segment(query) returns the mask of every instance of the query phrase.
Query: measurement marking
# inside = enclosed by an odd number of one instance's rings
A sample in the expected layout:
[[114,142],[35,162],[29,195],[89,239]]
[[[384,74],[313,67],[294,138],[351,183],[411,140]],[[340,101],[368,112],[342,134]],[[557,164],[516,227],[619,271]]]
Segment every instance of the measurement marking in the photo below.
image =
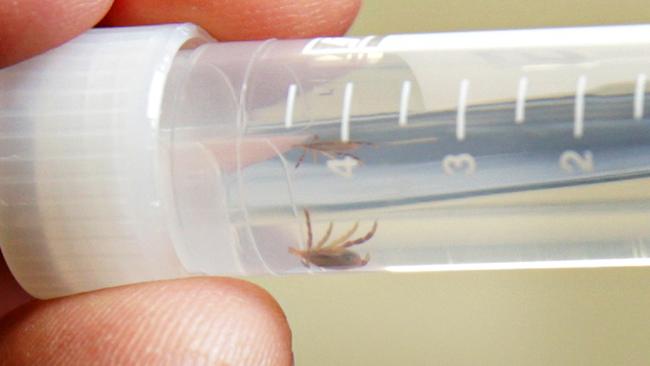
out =
[[297,88],[296,84],[291,84],[288,89],[286,109],[285,114],[285,128],[291,128],[293,124],[293,118],[295,102]]
[[574,130],[573,132],[574,138],[579,139],[583,137],[584,129],[584,100],[586,88],[587,80],[586,76],[582,75],[578,79],[576,87],[575,105],[574,116]]
[[466,133],[466,115],[467,99],[469,88],[469,79],[463,79],[460,83],[459,97],[458,102],[457,114],[456,125],[456,134],[457,140],[462,141],[465,139]]
[[366,46],[377,36],[366,36],[360,41],[356,47],[358,49],[361,51],[364,51]]
[[639,74],[637,77],[635,89],[634,100],[634,120],[642,120],[644,113],[644,104],[646,84],[647,78],[646,74]]
[[581,154],[572,150],[568,150],[563,152],[559,159],[560,166],[564,171],[569,173],[578,172],[592,172],[594,169],[594,158],[590,150],[586,150]]
[[376,37],[374,36],[367,36],[360,40],[353,48],[350,52],[347,57],[348,59],[352,57],[356,51],[356,56],[358,60],[362,60],[365,58],[367,58],[369,53],[366,49],[367,45]]
[[519,80],[517,94],[516,106],[515,115],[515,123],[519,124],[523,124],[525,120],[525,109],[526,97],[528,85],[528,81],[527,77],[521,77]]
[[382,145],[394,146],[403,145],[410,145],[424,143],[435,143],[438,139],[434,137],[422,137],[424,138],[407,139],[384,142],[383,141]]
[[471,175],[475,173],[477,166],[475,158],[471,154],[464,153],[465,154],[453,155],[447,155],[443,160],[442,164],[444,173],[450,176],[459,173],[465,173],[465,175]]
[[332,172],[336,174],[347,178],[352,177],[354,168],[358,167],[359,161],[349,156],[346,156],[342,159],[332,159],[327,161],[327,166]]
[[341,121],[341,142],[349,142],[350,138],[350,119],[351,105],[353,94],[353,88],[354,86],[352,82],[347,82],[344,91],[344,92]]
[[406,126],[408,122],[408,112],[409,102],[411,90],[411,81],[407,80],[403,82],[402,86],[400,102],[399,126]]

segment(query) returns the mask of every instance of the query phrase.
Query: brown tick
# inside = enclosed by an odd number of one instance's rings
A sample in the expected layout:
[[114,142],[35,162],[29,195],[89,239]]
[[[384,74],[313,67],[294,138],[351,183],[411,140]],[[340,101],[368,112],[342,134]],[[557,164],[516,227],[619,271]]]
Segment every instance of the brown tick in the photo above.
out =
[[339,237],[329,242],[333,227],[333,223],[330,222],[325,234],[315,246],[313,243],[313,235],[309,211],[304,208],[307,228],[307,248],[303,250],[291,247],[289,249],[290,253],[301,258],[302,263],[307,267],[313,265],[323,268],[329,268],[344,269],[365,266],[369,260],[369,253],[363,258],[357,253],[349,249],[350,247],[364,243],[372,238],[379,226],[376,220],[371,230],[363,236],[356,239],[349,239],[359,227],[359,222],[356,222],[349,230]]
[[303,152],[296,163],[294,168],[298,168],[304,160],[307,153],[311,151],[314,161],[318,161],[318,153],[330,159],[342,158],[347,156],[359,162],[362,160],[349,152],[351,152],[363,146],[372,146],[372,143],[360,141],[349,141],[345,142],[341,141],[321,141],[318,136],[314,136],[312,140],[306,143],[294,146],[303,149]]

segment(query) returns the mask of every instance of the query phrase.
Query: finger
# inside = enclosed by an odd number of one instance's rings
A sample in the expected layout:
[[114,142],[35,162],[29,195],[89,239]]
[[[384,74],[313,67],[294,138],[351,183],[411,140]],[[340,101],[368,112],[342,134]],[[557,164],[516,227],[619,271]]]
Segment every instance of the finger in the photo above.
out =
[[0,318],[10,311],[32,299],[18,284],[10,272],[0,251]]
[[0,68],[35,55],[55,46],[61,44],[95,25],[103,16],[111,5],[112,0],[23,0],[19,1],[3,1],[0,7]]
[[326,35],[341,35],[350,27],[359,9],[361,0],[237,0],[170,0],[162,2],[155,0],[115,0],[114,5],[102,23],[106,25],[120,25],[153,24],[173,22],[193,22],[203,27],[219,40],[245,40],[271,38],[303,38]]
[[290,365],[292,361],[290,330],[281,309],[269,294],[252,284],[238,280],[222,278],[196,278],[191,279],[157,282],[110,289],[47,301],[37,301],[9,314],[0,325],[0,359],[12,364],[224,364],[241,365]]

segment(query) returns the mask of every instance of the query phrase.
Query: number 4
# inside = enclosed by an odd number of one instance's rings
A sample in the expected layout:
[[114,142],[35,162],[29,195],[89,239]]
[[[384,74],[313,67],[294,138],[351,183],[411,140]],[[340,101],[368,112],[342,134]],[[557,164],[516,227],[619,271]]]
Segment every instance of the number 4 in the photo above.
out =
[[327,167],[334,173],[344,177],[351,177],[354,168],[358,167],[359,161],[349,156],[346,156],[342,159],[333,159],[327,161]]

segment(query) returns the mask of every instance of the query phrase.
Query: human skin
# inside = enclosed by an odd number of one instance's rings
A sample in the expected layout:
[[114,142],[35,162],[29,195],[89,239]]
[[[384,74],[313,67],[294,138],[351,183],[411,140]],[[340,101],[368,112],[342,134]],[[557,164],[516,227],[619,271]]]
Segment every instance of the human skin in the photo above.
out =
[[[29,364],[183,364],[288,365],[292,363],[291,334],[286,318],[277,302],[263,289],[244,281],[219,277],[186,279],[129,285],[50,300],[35,300],[25,293],[12,277],[4,261],[0,255],[0,365]],[[189,22],[197,23],[219,40],[311,37],[321,35],[341,35],[349,28],[360,7],[359,0],[66,0],[0,0],[0,67],[5,67],[38,54],[63,43],[99,23],[104,26]]]

